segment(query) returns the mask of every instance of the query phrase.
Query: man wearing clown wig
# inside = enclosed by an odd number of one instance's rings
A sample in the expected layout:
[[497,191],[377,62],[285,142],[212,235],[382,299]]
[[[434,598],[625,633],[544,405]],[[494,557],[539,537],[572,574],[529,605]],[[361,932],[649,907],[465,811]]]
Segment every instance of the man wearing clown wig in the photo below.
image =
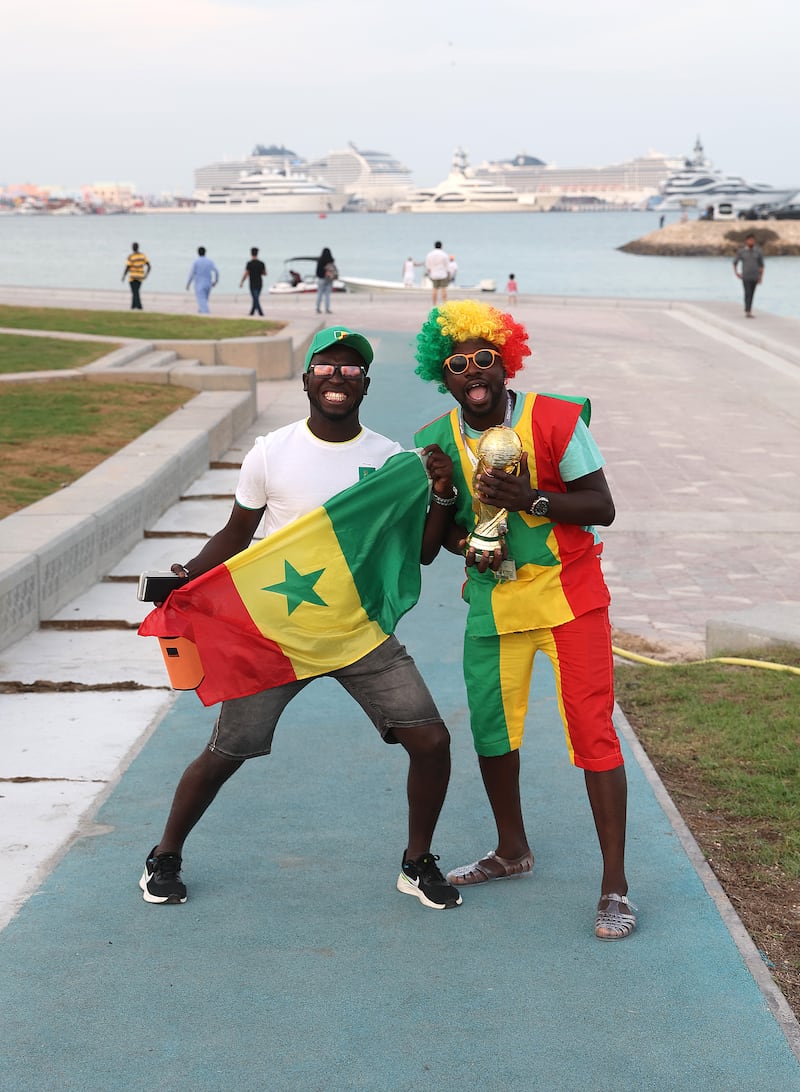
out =
[[[531,873],[534,859],[525,832],[519,789],[520,756],[534,657],[539,650],[551,659],[570,760],[582,769],[602,855],[603,870],[594,930],[600,940],[627,938],[637,925],[624,868],[627,786],[622,754],[613,722],[613,665],[608,614],[609,594],[599,565],[602,548],[593,525],[611,525],[616,511],[602,468],[604,461],[588,430],[589,401],[512,391],[507,385],[530,354],[527,331],[508,314],[477,301],[448,302],[431,311],[418,337],[416,374],[454,396],[457,406],[416,433],[416,443],[428,449],[433,492],[422,558],[430,564],[442,547],[466,555],[464,668],[473,737],[482,777],[497,827],[497,849],[447,875],[453,885],[470,885]],[[515,430],[524,448],[516,471],[478,467],[476,447],[484,430],[504,425]],[[508,511],[502,546],[488,550],[466,544],[480,503]]]

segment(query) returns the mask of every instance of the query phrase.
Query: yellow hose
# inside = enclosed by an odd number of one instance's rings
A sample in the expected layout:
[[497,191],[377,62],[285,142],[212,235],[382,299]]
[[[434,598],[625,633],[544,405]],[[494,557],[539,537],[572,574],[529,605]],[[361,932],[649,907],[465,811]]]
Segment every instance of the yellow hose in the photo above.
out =
[[779,671],[800,675],[800,667],[758,660],[730,657],[722,657],[686,662],[664,662],[650,658],[612,646],[612,651],[615,656],[648,666],[669,667],[681,667],[712,663],[717,663]]

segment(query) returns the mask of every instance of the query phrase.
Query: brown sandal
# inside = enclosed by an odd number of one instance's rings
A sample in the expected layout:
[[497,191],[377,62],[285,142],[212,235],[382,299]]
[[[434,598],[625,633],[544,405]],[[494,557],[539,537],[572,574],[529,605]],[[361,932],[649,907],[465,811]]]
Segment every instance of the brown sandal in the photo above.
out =
[[534,861],[533,854],[529,851],[513,861],[502,858],[492,850],[485,857],[474,863],[457,868],[447,873],[448,882],[455,885],[471,885],[484,883],[492,880],[510,878],[532,873]]

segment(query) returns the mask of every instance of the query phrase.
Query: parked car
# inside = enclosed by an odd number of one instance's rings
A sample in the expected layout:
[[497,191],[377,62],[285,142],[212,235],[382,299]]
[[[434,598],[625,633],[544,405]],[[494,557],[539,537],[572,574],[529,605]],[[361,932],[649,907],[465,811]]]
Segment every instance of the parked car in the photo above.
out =
[[769,212],[776,207],[776,202],[762,202],[754,205],[749,208],[739,211],[738,215],[738,219],[743,220],[762,220],[767,218]]
[[772,207],[766,214],[766,219],[770,220],[775,219],[781,220],[786,219],[800,219],[800,204],[799,195],[795,195],[792,201]]

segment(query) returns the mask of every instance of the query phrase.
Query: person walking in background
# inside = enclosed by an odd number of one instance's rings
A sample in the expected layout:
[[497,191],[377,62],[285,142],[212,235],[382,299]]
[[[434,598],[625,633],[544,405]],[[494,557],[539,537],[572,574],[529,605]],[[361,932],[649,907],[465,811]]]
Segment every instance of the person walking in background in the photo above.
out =
[[191,268],[186,287],[187,291],[194,284],[199,313],[204,314],[209,313],[209,296],[211,289],[217,285],[219,278],[218,270],[214,262],[206,256],[206,247],[200,246],[197,251],[198,255]]
[[[744,296],[744,311],[747,318],[753,318],[752,311],[752,305],[756,287],[763,281],[764,263],[763,252],[757,244],[754,233],[749,233],[746,237],[744,246],[737,253],[733,263],[734,273],[743,282]],[[738,267],[741,263],[741,273]]]
[[[423,542],[422,563],[432,563],[441,546],[466,557],[466,582],[462,594],[469,605],[464,646],[464,672],[475,750],[497,829],[497,848],[446,875],[455,886],[478,884],[531,873],[534,861],[524,827],[519,788],[520,754],[535,654],[541,650],[553,663],[558,701],[572,764],[582,769],[604,864],[593,932],[602,941],[629,937],[637,925],[625,875],[626,777],[620,744],[613,723],[613,660],[608,612],[609,598],[600,563],[602,547],[592,525],[611,525],[616,511],[602,468],[604,460],[588,430],[589,401],[513,391],[506,386],[530,354],[527,331],[509,315],[475,300],[448,303],[432,311],[417,338],[417,375],[449,392],[458,405],[417,433],[414,442],[428,454],[428,470],[438,503],[431,505]],[[498,425],[514,429],[522,448],[516,473],[479,464],[477,450],[482,433]],[[470,545],[467,536],[479,522],[473,501],[507,513],[499,547]]]
[[402,272],[403,286],[407,288],[415,286],[415,267],[421,264],[414,261],[413,257],[409,256],[404,262]]
[[449,282],[449,257],[442,247],[441,241],[436,241],[433,248],[426,257],[424,263],[425,272],[431,282],[432,288],[432,303],[435,308],[437,301],[440,293],[442,302],[447,302],[447,286]]
[[331,294],[334,281],[339,274],[330,249],[324,247],[318,259],[316,272],[317,282],[316,313],[321,313],[324,307],[325,313],[331,314]]
[[517,297],[518,285],[514,273],[510,273],[506,288],[508,300],[508,304],[511,305],[516,303]]
[[448,272],[449,284],[455,284],[457,274],[458,270],[458,266],[454,255],[449,255],[448,268]]
[[132,253],[128,256],[122,278],[123,282],[128,275],[131,292],[131,309],[142,310],[140,291],[142,281],[147,277],[151,269],[151,264],[145,255],[139,251],[139,243],[135,242],[132,245]]
[[267,269],[264,263],[258,257],[259,251],[257,247],[253,247],[250,252],[252,256],[246,265],[239,287],[243,286],[245,279],[249,279],[249,285],[252,301],[250,316],[257,314],[263,316],[260,301],[260,297],[263,286],[263,280],[267,273]]

